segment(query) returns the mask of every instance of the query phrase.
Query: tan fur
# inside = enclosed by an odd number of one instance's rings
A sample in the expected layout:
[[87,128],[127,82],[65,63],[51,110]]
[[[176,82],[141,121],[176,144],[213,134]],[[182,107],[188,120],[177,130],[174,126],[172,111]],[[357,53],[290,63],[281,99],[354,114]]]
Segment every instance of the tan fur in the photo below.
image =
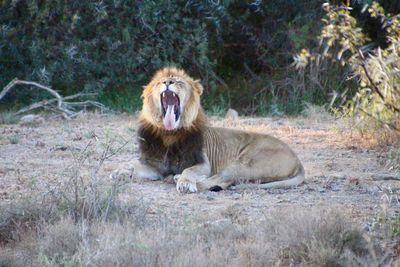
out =
[[[221,128],[206,127],[204,113],[200,103],[200,99],[203,89],[199,81],[191,78],[182,70],[174,68],[164,68],[155,74],[148,85],[144,87],[143,96],[143,107],[139,119],[139,126],[150,131],[155,136],[161,138],[164,146],[171,146],[194,131],[201,130],[203,138],[203,150],[204,162],[184,169],[181,174],[176,174],[175,177],[177,190],[181,192],[194,192],[202,190],[216,190],[225,189],[233,185],[239,188],[272,188],[296,186],[304,181],[304,168],[295,153],[283,142],[271,136]],[[182,86],[176,89],[180,99],[187,99],[182,111],[180,128],[173,131],[164,130],[160,108],[160,85],[166,78],[181,82]],[[151,162],[141,162],[142,166],[136,166],[143,174],[135,173],[139,176],[148,177],[142,171],[148,168],[150,174],[154,172]]]
[[182,113],[182,127],[188,130],[194,126],[193,122],[197,120],[198,116],[204,117],[204,114],[200,105],[200,97],[203,92],[203,88],[198,80],[194,80],[183,71],[175,68],[165,68],[158,71],[153,77],[149,84],[144,87],[144,90],[142,95],[143,103],[142,111],[140,117],[141,121],[146,121],[160,129],[163,129],[162,120],[156,106],[160,101],[160,95],[154,90],[163,78],[170,77],[176,77],[188,83],[191,90],[188,102],[190,104],[185,106],[184,110]]

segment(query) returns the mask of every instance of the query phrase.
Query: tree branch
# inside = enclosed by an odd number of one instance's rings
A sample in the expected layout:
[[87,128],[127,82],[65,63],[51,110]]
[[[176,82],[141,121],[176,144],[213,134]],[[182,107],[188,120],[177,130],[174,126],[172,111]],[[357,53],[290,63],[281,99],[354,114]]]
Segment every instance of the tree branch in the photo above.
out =
[[[52,104],[58,100],[56,99],[47,99],[49,100],[45,100],[38,102],[34,103],[27,107],[21,109],[14,114],[18,115],[29,111],[36,109],[44,107],[45,105],[49,105]],[[63,98],[63,101],[70,100],[80,97],[87,96],[89,96],[98,95],[94,93],[79,93],[77,94],[76,94],[69,96]]]
[[358,48],[358,52],[362,60],[362,64],[361,65],[368,80],[372,86],[374,90],[379,96],[382,100],[385,106],[392,109],[398,113],[400,113],[400,109],[390,103],[387,103],[384,96],[369,74],[369,73],[366,66],[365,59],[365,58],[361,50],[359,49]]
[[[71,100],[80,97],[84,96],[97,95],[92,93],[79,93],[71,96],[63,97],[57,92],[53,89],[35,82],[19,80],[15,77],[0,93],[0,100],[16,85],[20,84],[34,86],[46,91],[51,94],[55,98],[49,100],[45,100],[35,103],[34,103],[27,107],[21,109],[14,114],[19,114],[27,112],[39,108],[43,108],[55,111],[61,113],[63,117],[67,119],[71,119],[77,116],[81,111],[76,112],[75,109],[77,107],[83,107],[85,108],[90,105],[101,109],[102,111],[107,110],[107,107],[100,103],[95,101],[89,100],[84,101],[80,102],[67,102],[67,100]],[[57,106],[52,104],[57,103]]]

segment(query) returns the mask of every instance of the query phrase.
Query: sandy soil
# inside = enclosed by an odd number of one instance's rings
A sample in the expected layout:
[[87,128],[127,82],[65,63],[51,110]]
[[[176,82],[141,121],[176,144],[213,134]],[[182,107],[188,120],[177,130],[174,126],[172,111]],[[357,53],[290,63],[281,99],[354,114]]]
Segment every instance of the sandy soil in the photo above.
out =
[[[382,156],[380,152],[368,145],[367,141],[341,133],[341,123],[332,119],[288,118],[279,119],[265,118],[243,118],[233,121],[213,118],[209,124],[270,134],[288,143],[298,154],[306,170],[306,183],[294,189],[282,190],[254,190],[211,192],[205,192],[194,194],[181,194],[176,191],[174,185],[167,181],[129,181],[122,196],[127,201],[139,197],[149,204],[148,213],[164,213],[173,219],[178,219],[188,215],[213,217],[213,214],[232,211],[239,212],[250,221],[256,221],[260,214],[267,214],[273,210],[325,208],[346,210],[356,222],[367,228],[374,224],[378,214],[386,208],[393,213],[400,208],[398,194],[392,194],[400,191],[400,181],[375,180],[377,177],[396,176],[395,171],[389,169],[382,164]],[[47,189],[55,182],[62,182],[78,170],[80,177],[91,179],[94,175],[105,183],[110,182],[109,174],[113,170],[128,165],[130,160],[137,156],[136,131],[136,119],[132,116],[86,114],[73,121],[47,119],[37,125],[0,125],[0,201],[5,202],[21,198],[30,193],[33,187]],[[96,170],[107,143],[116,154],[105,160],[96,174]],[[90,151],[91,156],[82,162],[80,156]]]

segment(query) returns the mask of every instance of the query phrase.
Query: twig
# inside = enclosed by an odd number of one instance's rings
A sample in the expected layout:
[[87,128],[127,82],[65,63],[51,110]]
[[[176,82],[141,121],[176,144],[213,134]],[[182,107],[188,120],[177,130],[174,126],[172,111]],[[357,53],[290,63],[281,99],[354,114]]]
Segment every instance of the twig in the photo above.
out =
[[388,126],[390,128],[397,131],[400,131],[400,128],[399,128],[395,125],[392,123],[386,122],[373,115],[369,113],[363,109],[359,107],[358,108],[359,110],[364,113],[368,116],[381,123]]
[[[56,99],[48,99],[50,100],[45,100],[31,104],[30,106],[23,108],[16,112],[16,115],[18,115],[35,109],[43,107],[43,106],[52,104],[58,100]],[[80,93],[76,94],[69,96],[63,98],[64,101],[73,99],[84,96],[89,96],[98,95],[95,93]],[[70,102],[69,104],[71,104]]]
[[243,65],[245,70],[248,72],[252,79],[259,81],[263,80],[249,68],[251,67],[249,67],[244,61]]
[[107,110],[109,109],[104,105],[98,102],[90,100],[85,100],[87,101],[75,102],[68,102],[68,105],[73,106],[85,106],[83,107],[89,106],[93,106],[98,108],[102,111]]
[[2,92],[0,94],[0,100],[4,97],[7,92],[15,85],[18,80],[17,78],[14,78],[7,86],[3,88]]
[[399,176],[385,175],[375,175],[371,178],[375,181],[386,181],[391,180],[400,181],[400,177]]
[[[223,86],[224,86],[224,87],[229,89],[229,87],[226,82],[213,71],[208,69],[207,71],[212,77],[213,75],[213,78]],[[198,68],[201,69],[203,68],[199,65],[201,64],[195,63]]]
[[[18,114],[24,113],[35,109],[42,108],[51,110],[55,112],[60,112],[63,117],[67,119],[71,119],[79,115],[81,111],[76,111],[76,107],[84,107],[91,106],[96,107],[101,109],[101,111],[108,110],[108,108],[102,104],[98,102],[90,100],[79,102],[69,102],[66,100],[72,100],[84,96],[97,95],[93,93],[80,93],[65,97],[63,97],[57,92],[51,88],[42,85],[38,83],[29,81],[19,80],[15,77],[0,93],[0,100],[16,85],[20,84],[25,85],[35,86],[41,89],[46,91],[55,97],[53,99],[45,100],[35,103],[34,103],[27,107],[21,109],[14,114]],[[56,106],[52,105],[57,102]]]
[[361,50],[359,49],[358,48],[358,52],[362,60],[362,64],[361,65],[365,73],[367,78],[372,86],[374,90],[379,96],[382,100],[385,106],[386,106],[392,109],[398,113],[400,113],[400,109],[390,103],[387,103],[384,96],[369,74],[369,73],[365,65],[365,58]]
[[48,87],[42,85],[35,82],[25,81],[23,80],[13,79],[3,90],[0,94],[0,101],[8,91],[14,86],[18,84],[29,85],[35,86],[48,92],[53,95],[56,99],[57,103],[57,109],[61,111],[63,115],[66,119],[69,119],[76,113],[63,106],[63,101],[61,96],[54,90]]

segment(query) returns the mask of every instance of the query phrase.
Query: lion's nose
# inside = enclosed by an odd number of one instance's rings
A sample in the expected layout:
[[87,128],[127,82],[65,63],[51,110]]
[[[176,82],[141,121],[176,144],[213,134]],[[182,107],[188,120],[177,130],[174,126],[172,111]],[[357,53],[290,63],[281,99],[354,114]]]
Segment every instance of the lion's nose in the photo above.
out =
[[163,82],[166,86],[168,89],[168,86],[174,83],[172,80],[167,80]]

